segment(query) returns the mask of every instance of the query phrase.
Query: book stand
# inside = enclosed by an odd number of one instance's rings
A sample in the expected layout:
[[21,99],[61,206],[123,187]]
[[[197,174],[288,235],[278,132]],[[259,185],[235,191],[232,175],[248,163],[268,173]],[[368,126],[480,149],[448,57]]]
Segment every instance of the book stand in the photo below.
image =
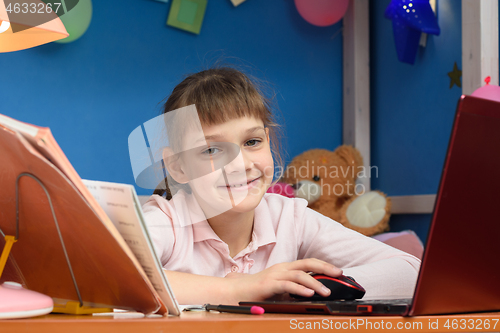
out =
[[60,230],[49,193],[43,183],[35,175],[28,173],[20,173],[16,180],[16,231],[15,236],[9,235],[5,235],[1,229],[0,232],[5,239],[6,243],[0,257],[0,278],[1,276],[14,243],[19,239],[19,179],[25,176],[32,178],[42,187],[47,197],[60,241],[73,282],[78,299],[78,301],[68,301],[65,305],[55,304],[52,312],[58,313],[77,314],[87,314],[107,312],[112,312],[114,309],[106,308],[96,308],[83,305],[83,301],[74,275],[73,271]]

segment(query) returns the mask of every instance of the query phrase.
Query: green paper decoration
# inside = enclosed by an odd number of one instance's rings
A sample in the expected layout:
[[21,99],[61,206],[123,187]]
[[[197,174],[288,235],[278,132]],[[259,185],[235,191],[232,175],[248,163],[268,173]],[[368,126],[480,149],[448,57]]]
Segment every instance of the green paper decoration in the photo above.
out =
[[60,18],[66,29],[69,34],[69,36],[65,38],[55,41],[57,43],[69,43],[81,37],[86,31],[91,21],[92,15],[92,5],[91,0],[79,0],[77,4],[73,8],[63,15]]
[[173,0],[167,22],[167,26],[168,25],[190,32],[195,34],[199,34],[200,32],[204,17],[207,4],[207,0]]

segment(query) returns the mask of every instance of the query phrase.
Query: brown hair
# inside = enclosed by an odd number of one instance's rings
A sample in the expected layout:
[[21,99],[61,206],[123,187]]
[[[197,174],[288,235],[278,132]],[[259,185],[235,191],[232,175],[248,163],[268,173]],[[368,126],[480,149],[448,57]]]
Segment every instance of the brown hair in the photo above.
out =
[[[163,107],[162,114],[190,105],[195,104],[198,116],[202,124],[211,125],[220,124],[230,120],[246,116],[260,119],[269,131],[271,146],[275,165],[282,168],[283,160],[280,151],[280,145],[281,133],[280,128],[275,121],[272,111],[272,99],[265,96],[261,90],[259,81],[234,68],[226,67],[219,67],[206,70],[190,75],[175,87]],[[169,200],[172,196],[169,190],[168,183],[174,181],[168,176],[165,180],[166,190],[159,187],[153,193],[161,195],[165,194]]]

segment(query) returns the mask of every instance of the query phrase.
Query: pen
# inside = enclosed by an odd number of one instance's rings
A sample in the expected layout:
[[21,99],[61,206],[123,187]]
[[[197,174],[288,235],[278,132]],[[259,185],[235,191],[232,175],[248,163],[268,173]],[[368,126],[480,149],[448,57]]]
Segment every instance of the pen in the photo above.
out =
[[219,305],[205,304],[204,308],[205,306],[206,311],[215,310],[215,311],[232,313],[253,314],[262,314],[266,311],[261,307],[257,306],[237,306],[223,305]]

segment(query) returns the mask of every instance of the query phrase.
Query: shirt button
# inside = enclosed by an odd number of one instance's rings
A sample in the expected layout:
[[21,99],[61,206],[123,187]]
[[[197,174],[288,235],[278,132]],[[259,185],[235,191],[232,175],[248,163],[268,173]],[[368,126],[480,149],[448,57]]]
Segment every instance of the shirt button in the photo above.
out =
[[232,272],[237,272],[238,271],[238,267],[235,265],[233,265],[231,269]]

